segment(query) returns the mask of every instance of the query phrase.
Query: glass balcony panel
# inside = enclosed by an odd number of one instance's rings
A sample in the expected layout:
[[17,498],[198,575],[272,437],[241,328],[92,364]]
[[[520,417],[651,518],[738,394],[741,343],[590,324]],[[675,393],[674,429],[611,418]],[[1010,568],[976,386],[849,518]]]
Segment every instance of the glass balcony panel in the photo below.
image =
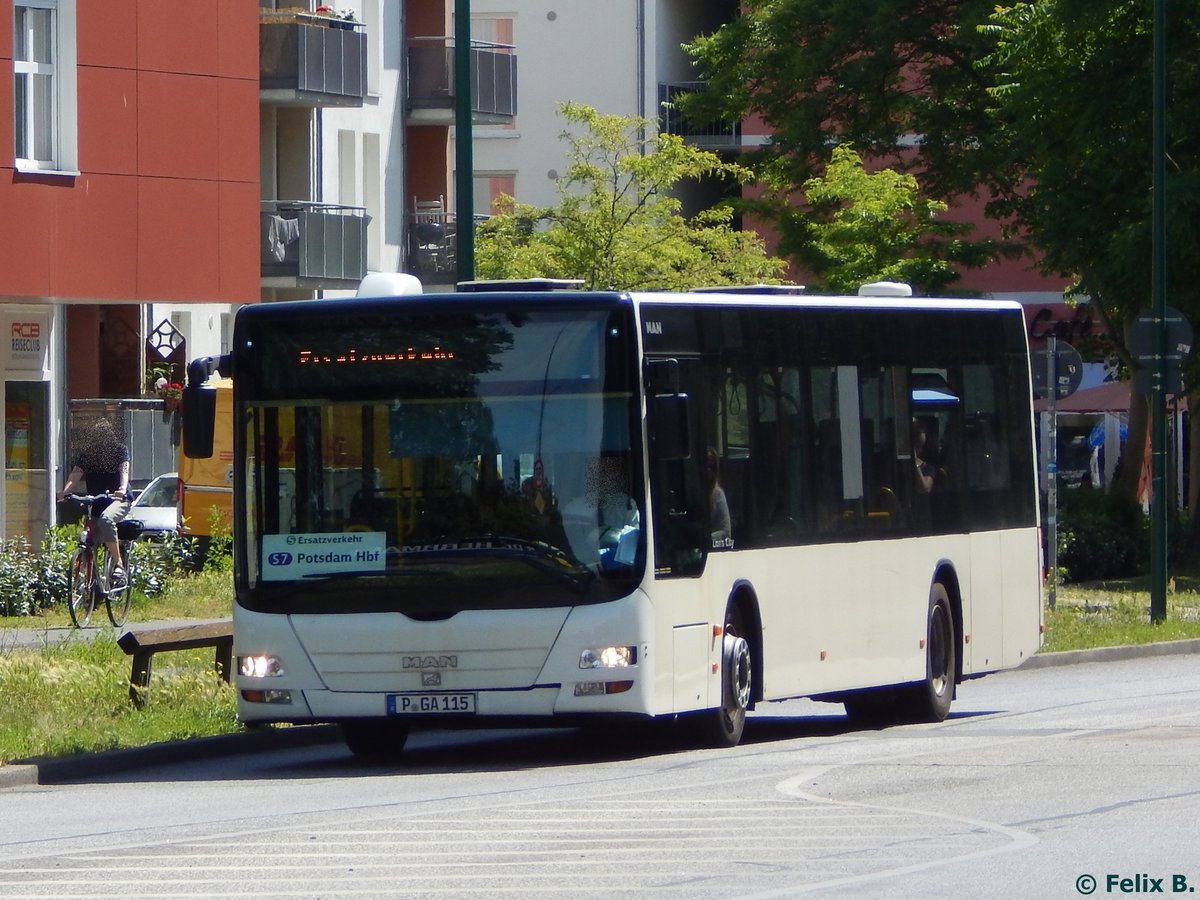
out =
[[288,286],[312,288],[330,287],[343,288],[357,285],[366,274],[366,229],[370,219],[363,208],[316,203],[275,201],[262,204],[260,228],[262,241],[260,254],[263,280],[270,286]]
[[[446,37],[416,38],[409,43],[407,77],[409,122],[453,125],[456,98],[454,79],[454,43]],[[516,113],[516,57],[509,46],[477,43],[471,49],[473,78],[472,109],[474,122],[482,124],[506,124]]]
[[280,105],[319,106],[360,106],[365,98],[366,78],[366,34],[357,23],[298,13],[278,13],[264,12],[260,22],[260,92],[264,101]]

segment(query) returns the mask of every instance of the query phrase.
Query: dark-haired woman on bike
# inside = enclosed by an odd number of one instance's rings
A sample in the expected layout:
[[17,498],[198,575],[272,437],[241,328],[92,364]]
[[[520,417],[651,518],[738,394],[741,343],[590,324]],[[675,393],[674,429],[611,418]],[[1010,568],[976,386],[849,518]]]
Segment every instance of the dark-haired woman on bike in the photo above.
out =
[[72,461],[72,469],[63,488],[56,496],[61,501],[77,483],[84,480],[88,494],[110,494],[114,499],[108,504],[97,503],[93,508],[94,521],[98,539],[103,542],[116,565],[113,571],[114,586],[123,583],[126,574],[115,525],[128,514],[130,506],[129,498],[130,460],[127,446],[118,439],[109,420],[99,418],[85,433]]

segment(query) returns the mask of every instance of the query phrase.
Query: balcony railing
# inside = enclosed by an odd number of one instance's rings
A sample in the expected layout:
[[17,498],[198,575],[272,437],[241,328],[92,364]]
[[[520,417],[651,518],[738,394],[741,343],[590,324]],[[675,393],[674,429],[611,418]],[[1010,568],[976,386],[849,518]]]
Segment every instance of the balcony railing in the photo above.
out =
[[[407,50],[408,119],[413,124],[453,124],[456,101],[453,40],[445,37],[411,38]],[[517,58],[511,45],[472,42],[471,49],[473,84],[471,93],[472,121],[477,124],[507,124],[517,113]]]
[[682,137],[688,144],[708,148],[732,148],[741,145],[741,122],[721,122],[704,125],[692,124],[675,105],[680,97],[706,90],[707,86],[701,81],[690,82],[662,83],[658,84],[658,95],[660,114],[660,129],[664,132]]
[[301,13],[290,13],[265,10],[260,14],[260,97],[264,102],[282,105],[317,107],[332,106],[361,106],[366,94],[366,35],[360,23]]
[[356,285],[366,274],[366,231],[369,219],[363,208],[308,202],[265,201],[261,205],[261,264],[263,283],[265,287],[344,288]]
[[[458,228],[455,214],[436,210],[415,212],[409,215],[408,248],[406,270],[428,284],[447,284],[455,282],[458,270],[457,255],[457,244]],[[489,218],[485,215],[475,215],[474,220],[475,227]]]

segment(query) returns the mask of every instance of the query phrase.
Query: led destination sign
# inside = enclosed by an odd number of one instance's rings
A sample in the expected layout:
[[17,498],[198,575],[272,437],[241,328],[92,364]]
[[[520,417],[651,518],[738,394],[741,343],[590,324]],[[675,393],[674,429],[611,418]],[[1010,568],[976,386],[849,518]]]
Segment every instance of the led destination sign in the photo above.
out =
[[334,353],[325,353],[304,349],[298,352],[298,364],[303,365],[326,364],[383,363],[393,363],[415,361],[423,361],[451,360],[455,358],[453,351],[445,351],[438,345],[429,350],[421,350],[411,347],[398,351],[379,352],[375,351],[361,351],[355,347]]

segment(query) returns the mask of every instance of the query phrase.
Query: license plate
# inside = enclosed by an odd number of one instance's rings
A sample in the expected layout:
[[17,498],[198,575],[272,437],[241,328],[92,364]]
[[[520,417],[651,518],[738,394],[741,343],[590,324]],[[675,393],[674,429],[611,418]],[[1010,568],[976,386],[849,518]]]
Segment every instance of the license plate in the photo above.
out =
[[446,714],[474,714],[476,710],[476,695],[472,693],[412,693],[391,695],[387,699],[387,710],[389,715]]

